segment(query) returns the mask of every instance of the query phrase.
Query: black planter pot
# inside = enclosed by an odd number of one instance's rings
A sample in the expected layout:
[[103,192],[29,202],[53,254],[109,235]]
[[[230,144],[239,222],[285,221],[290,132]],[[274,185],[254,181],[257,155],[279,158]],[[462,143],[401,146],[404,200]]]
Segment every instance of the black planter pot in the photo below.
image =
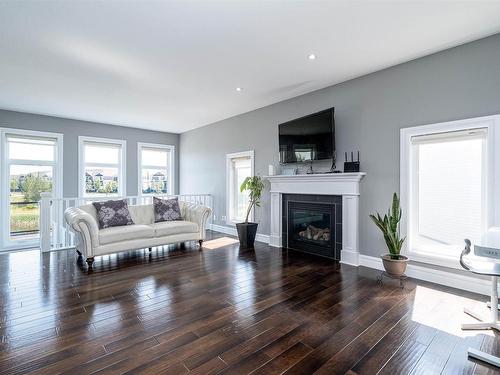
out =
[[240,245],[243,248],[253,248],[257,230],[258,223],[252,223],[237,223],[236,226],[238,234]]

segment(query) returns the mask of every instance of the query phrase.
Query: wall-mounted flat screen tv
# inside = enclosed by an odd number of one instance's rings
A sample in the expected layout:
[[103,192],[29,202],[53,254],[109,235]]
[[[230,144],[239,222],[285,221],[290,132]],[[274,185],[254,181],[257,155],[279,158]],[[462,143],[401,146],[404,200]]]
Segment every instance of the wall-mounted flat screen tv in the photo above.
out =
[[325,110],[284,123],[279,124],[279,155],[280,163],[300,163],[315,160],[332,159],[335,148],[335,131],[334,108],[330,108]]

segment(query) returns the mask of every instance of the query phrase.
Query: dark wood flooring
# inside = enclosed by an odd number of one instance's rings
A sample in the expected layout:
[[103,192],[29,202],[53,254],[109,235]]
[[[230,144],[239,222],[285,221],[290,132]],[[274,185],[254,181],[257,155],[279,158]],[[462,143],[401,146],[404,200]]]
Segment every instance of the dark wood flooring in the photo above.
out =
[[93,272],[88,273],[86,265],[77,264],[74,250],[41,254],[37,251],[0,254],[0,373],[5,374],[139,374],[313,374],[494,374],[496,369],[467,360],[466,349],[471,346],[499,355],[500,340],[490,332],[460,332],[459,323],[466,318],[462,311],[464,304],[480,308],[479,297],[429,284],[410,281],[402,291],[394,281],[376,285],[376,271],[336,264],[330,261],[272,248],[259,243],[254,251],[240,251],[230,238],[212,233],[204,251],[199,252],[195,246],[157,248],[151,253],[143,250],[96,258]]

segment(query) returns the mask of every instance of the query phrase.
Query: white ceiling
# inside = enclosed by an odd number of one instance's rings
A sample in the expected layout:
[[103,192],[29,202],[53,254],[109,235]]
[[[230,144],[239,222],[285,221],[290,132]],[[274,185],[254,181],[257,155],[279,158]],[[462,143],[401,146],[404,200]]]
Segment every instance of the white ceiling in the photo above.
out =
[[[29,1],[0,1],[0,108],[179,133],[232,116],[486,36],[500,32],[500,1],[200,1],[171,2],[151,1],[120,2],[116,1]],[[318,56],[313,62],[307,58],[311,52]]]

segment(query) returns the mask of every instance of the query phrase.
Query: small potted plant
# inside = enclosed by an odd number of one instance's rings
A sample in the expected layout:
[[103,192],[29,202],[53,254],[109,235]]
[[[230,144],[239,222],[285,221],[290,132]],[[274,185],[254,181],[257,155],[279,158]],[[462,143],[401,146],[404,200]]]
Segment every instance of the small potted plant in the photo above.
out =
[[400,202],[396,193],[394,193],[392,201],[392,206],[384,217],[381,217],[379,213],[375,215],[369,215],[378,228],[382,231],[389,253],[381,256],[385,270],[390,275],[396,277],[401,277],[404,273],[406,269],[408,258],[400,254],[402,246],[405,240],[405,237],[401,238],[400,234],[399,225],[402,214],[402,210],[400,207]]
[[257,230],[258,223],[248,222],[251,211],[254,206],[260,207],[260,199],[264,186],[262,178],[259,176],[246,177],[240,187],[240,192],[249,191],[249,201],[245,221],[242,223],[237,223],[236,226],[241,247],[244,248],[253,248]]

